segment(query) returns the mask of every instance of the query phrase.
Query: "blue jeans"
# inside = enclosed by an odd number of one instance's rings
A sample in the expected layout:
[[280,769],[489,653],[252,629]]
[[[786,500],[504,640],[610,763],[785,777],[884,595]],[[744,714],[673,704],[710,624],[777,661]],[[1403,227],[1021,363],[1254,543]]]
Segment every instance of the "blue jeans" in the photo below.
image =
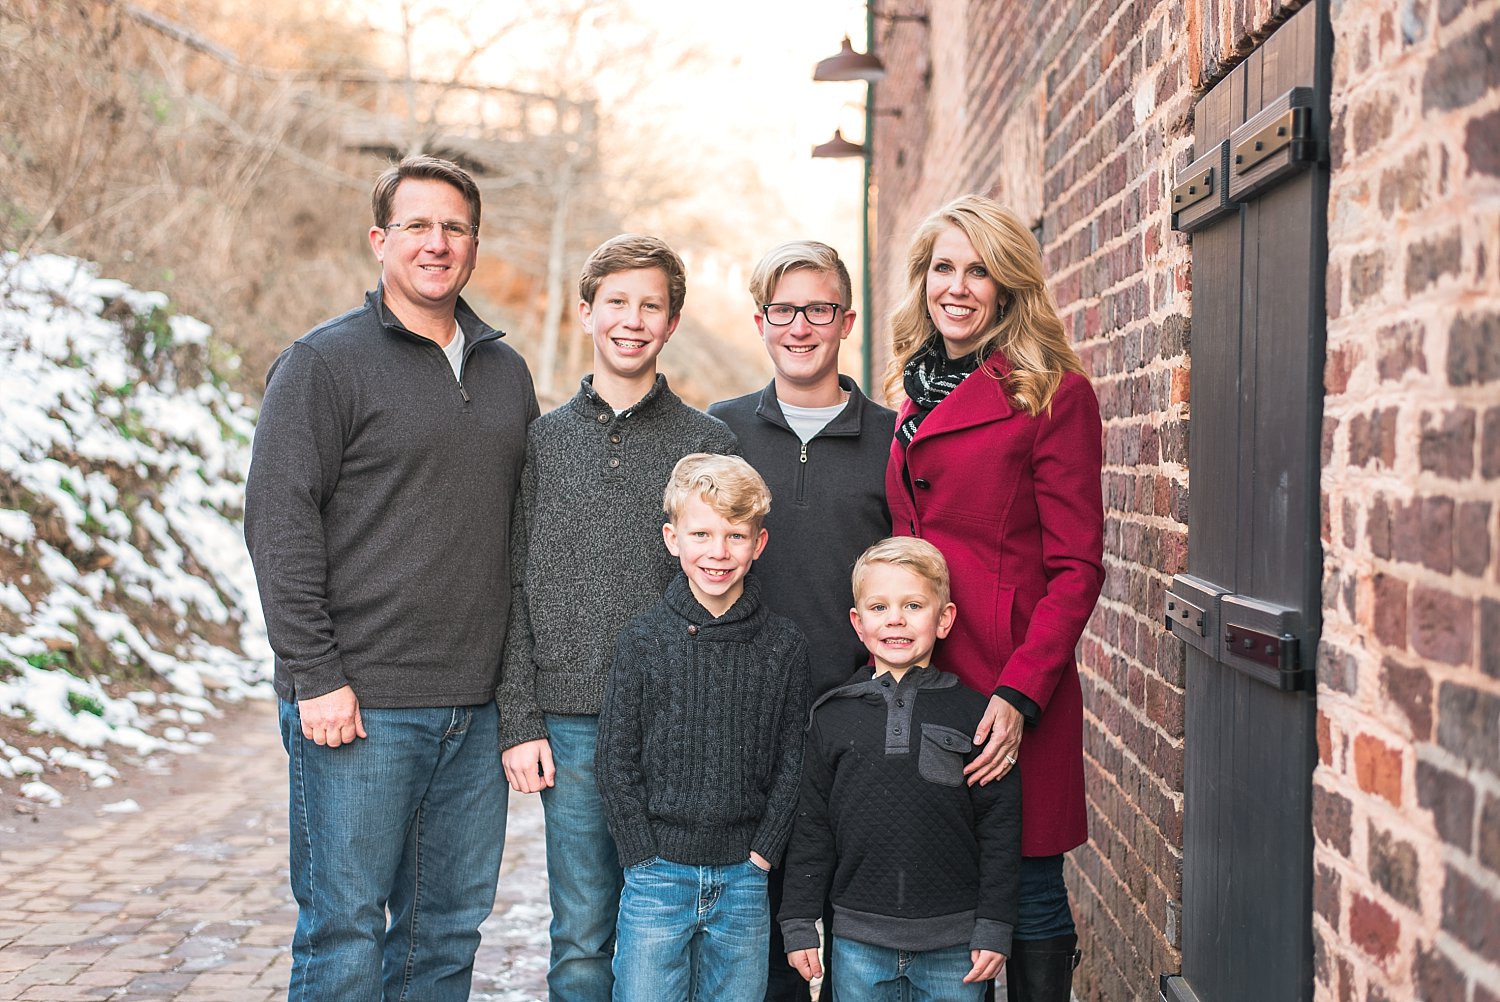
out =
[[623,878],[616,848],[607,826],[602,802],[595,783],[594,763],[598,719],[596,715],[547,715],[545,719],[555,770],[555,785],[540,792],[545,814],[546,857],[552,919],[550,929],[551,951],[547,985],[552,1002],[609,1002],[613,981],[611,966],[615,948],[615,929]]
[[618,940],[614,965],[615,1002],[762,1002],[766,987],[770,916],[767,901],[767,873],[747,859],[743,862],[721,866],[696,866],[655,859],[625,869],[618,925]]
[[974,966],[968,944],[924,951],[906,951],[864,943],[835,936],[833,940],[834,967],[831,975],[833,1002],[977,1002],[985,997],[986,983],[963,984],[963,979]]
[[1023,857],[1021,861],[1018,900],[1018,918],[1014,938],[1018,940],[1044,940],[1075,933],[1075,927],[1069,904],[1067,889],[1063,876],[1063,854],[1045,857]]
[[290,881],[300,909],[292,946],[293,966],[288,994],[289,1002],[417,1002],[460,1002],[468,998],[479,927],[493,909],[506,822],[506,790],[499,755],[496,705],[463,707],[360,710],[368,737],[333,749],[303,738],[296,703],[280,702],[280,728],[290,761]]

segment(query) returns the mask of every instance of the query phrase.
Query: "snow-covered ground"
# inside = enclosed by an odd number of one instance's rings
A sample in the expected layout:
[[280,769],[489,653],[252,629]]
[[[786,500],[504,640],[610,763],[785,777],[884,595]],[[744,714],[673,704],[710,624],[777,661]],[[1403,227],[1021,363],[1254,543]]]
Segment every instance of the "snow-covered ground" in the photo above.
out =
[[73,769],[98,787],[112,784],[119,763],[186,751],[213,739],[206,727],[222,703],[271,694],[266,675],[270,658],[239,521],[254,413],[213,371],[236,363],[203,322],[173,313],[166,296],[100,277],[89,263],[62,257],[0,255],[0,713],[24,725],[27,735],[15,745],[0,739],[0,791],[54,804],[61,801],[56,778]]

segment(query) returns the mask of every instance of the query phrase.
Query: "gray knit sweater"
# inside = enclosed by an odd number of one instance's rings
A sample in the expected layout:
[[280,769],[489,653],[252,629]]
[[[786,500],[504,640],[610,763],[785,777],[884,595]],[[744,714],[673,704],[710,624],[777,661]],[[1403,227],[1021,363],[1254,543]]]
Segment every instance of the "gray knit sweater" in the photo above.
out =
[[622,865],[629,866],[656,856],[687,865],[726,865],[747,860],[752,849],[774,865],[786,848],[796,808],[808,701],[808,647],[796,625],[762,605],[758,583],[747,577],[743,594],[723,616],[715,618],[696,599],[685,577],[679,573],[656,606],[630,622],[620,634],[600,721],[595,763],[596,779]]
[[593,390],[591,375],[569,401],[533,422],[527,434],[526,457],[511,535],[512,598],[498,699],[502,748],[548,736],[542,714],[598,714],[617,634],[629,619],[654,604],[678,568],[662,540],[662,494],[673,466],[684,455],[696,452],[735,452],[736,439],[723,423],[685,404],[658,374],[654,387],[636,404],[619,414]]

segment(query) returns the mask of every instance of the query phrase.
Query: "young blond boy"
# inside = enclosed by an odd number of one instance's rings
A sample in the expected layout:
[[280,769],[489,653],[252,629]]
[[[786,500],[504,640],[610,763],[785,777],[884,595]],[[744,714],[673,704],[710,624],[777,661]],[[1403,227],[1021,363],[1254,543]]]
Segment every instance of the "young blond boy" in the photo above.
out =
[[579,280],[579,319],[593,343],[593,368],[574,397],[530,425],[512,536],[513,598],[498,698],[503,769],[514,791],[542,794],[552,923],[548,989],[553,1002],[604,1002],[611,997],[614,938],[621,873],[592,774],[600,706],[617,632],[630,618],[655,603],[677,569],[661,546],[661,513],[654,499],[677,460],[688,453],[732,451],[736,440],[726,426],[680,401],[657,371],[656,359],[678,325],[686,284],[682,262],[669,246],[655,237],[627,234],[606,241],[588,257]]
[[702,454],[686,456],[675,466],[664,495],[664,541],[682,569],[657,605],[628,624],[620,633],[600,719],[596,776],[624,872],[614,969],[616,1002],[712,999],[716,1002],[760,1002],[765,992],[769,927],[766,876],[785,848],[796,806],[809,673],[806,641],[795,625],[765,608],[757,582],[745,575],[767,543],[763,520],[772,500],[762,478],[741,458]]
[[834,1002],[854,1002],[898,992],[913,1001],[982,999],[1010,950],[1017,904],[1020,858],[1020,779],[1017,770],[985,786],[966,784],[963,769],[975,754],[972,737],[988,699],[962,686],[956,675],[931,666],[933,647],[952,627],[957,611],[949,598],[949,570],[940,552],[925,540],[903,537],[882,540],[859,557],[852,574],[855,603],[849,618],[874,662],[815,703],[807,738],[800,804],[785,867],[786,880],[779,918],[791,965],[808,980],[822,975],[815,924],[827,896],[833,903],[831,992]]

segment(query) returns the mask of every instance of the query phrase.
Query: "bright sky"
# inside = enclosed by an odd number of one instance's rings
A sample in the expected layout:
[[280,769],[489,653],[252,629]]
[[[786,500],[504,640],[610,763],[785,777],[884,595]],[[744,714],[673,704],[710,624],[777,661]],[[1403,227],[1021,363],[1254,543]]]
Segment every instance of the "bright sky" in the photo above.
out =
[[783,192],[795,217],[785,238],[808,236],[834,243],[849,260],[857,259],[861,173],[859,159],[812,159],[811,148],[830,139],[836,126],[857,142],[863,127],[864,84],[855,82],[814,82],[811,75],[818,60],[836,54],[845,33],[863,39],[864,6],[847,0],[764,0],[755,4],[704,3],[700,0],[633,0],[638,10],[661,30],[693,43],[706,65],[687,79],[664,77],[663,87],[675,96],[686,120],[695,123],[695,130],[755,161],[763,176]]

